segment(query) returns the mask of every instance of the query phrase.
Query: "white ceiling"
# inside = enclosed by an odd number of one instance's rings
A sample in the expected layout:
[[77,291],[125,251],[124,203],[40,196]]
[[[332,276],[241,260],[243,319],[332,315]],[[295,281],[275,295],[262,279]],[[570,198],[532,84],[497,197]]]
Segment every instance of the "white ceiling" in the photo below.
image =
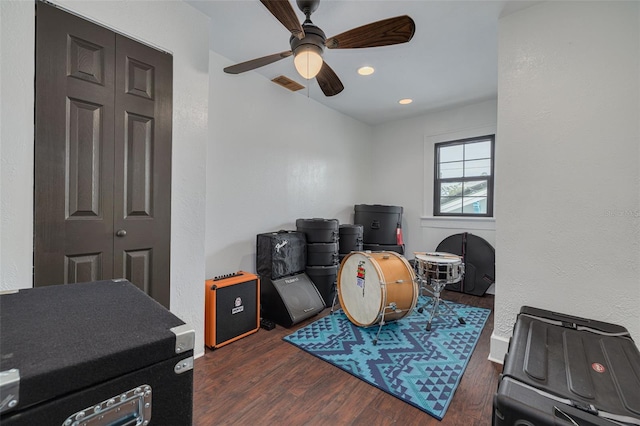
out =
[[[373,124],[425,114],[430,111],[448,108],[497,97],[497,34],[499,17],[530,6],[537,1],[507,0],[441,1],[421,0],[406,1],[396,0],[322,0],[310,19],[329,37],[359,26],[383,19],[406,14],[412,17],[416,24],[415,35],[411,41],[400,45],[361,49],[325,49],[324,58],[344,84],[345,90],[332,98],[324,96],[315,79],[307,81],[296,73],[292,56],[249,72],[264,75],[266,85],[276,76],[284,75],[304,85],[305,89],[296,93],[301,96],[307,96],[331,108],[368,124]],[[288,50],[290,34],[259,1],[239,0],[228,1],[214,0],[186,0],[190,4],[211,17],[210,49],[231,60],[228,65]],[[360,77],[356,71],[362,65],[371,65],[377,70],[372,76]],[[408,97],[414,99],[411,105],[399,105],[398,100]],[[228,79],[243,79],[245,74],[224,74]],[[304,17],[293,0],[291,4],[302,22]]]

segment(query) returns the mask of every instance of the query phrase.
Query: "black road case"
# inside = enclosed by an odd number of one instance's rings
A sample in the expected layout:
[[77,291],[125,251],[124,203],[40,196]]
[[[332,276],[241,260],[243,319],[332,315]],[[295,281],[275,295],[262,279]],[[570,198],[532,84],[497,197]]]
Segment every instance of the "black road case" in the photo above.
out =
[[126,280],[101,281],[33,288],[0,295],[0,423],[4,426],[29,425],[191,425],[193,396],[193,350],[195,334],[193,329]]
[[363,226],[363,244],[369,244],[392,245],[402,245],[401,234],[403,206],[391,206],[375,204],[371,205],[360,204],[354,206],[354,224],[359,224]]
[[626,329],[618,325],[571,316],[524,306],[518,316],[505,360],[502,375],[494,402],[493,425],[569,425],[592,426],[620,424],[640,425],[640,353]]

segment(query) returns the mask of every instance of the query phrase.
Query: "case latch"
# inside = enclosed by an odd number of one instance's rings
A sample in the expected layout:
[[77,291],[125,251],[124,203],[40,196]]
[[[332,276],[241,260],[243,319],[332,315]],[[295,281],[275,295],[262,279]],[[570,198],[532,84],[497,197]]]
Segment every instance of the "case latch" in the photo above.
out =
[[137,426],[146,426],[150,423],[152,411],[152,391],[151,386],[144,384],[121,394],[116,395],[99,403],[95,404],[77,412],[68,417],[62,424],[62,426],[73,426],[77,425],[88,426],[136,425]]

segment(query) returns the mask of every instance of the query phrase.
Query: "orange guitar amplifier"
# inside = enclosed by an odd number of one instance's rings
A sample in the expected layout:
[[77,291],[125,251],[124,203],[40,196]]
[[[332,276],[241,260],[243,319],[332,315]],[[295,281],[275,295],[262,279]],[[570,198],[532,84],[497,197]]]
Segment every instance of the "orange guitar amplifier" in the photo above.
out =
[[240,271],[236,273],[217,277],[205,281],[205,345],[213,349],[218,348],[253,333],[257,332],[260,327],[259,307],[260,303],[260,280],[258,276],[247,272]]

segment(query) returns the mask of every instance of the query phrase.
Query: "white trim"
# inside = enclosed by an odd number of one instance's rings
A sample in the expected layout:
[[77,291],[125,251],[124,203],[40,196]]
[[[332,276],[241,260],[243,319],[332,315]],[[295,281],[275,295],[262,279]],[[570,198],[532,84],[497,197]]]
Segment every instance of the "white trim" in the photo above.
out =
[[[433,154],[433,146],[438,143],[489,135],[494,135],[497,141],[497,123],[486,123],[486,124],[433,134],[424,136],[423,141],[423,198],[423,213],[428,214],[433,212],[434,163]],[[495,165],[495,157],[494,159],[494,167]]]
[[509,346],[510,338],[505,337],[496,335],[494,330],[491,336],[490,345],[490,352],[488,358],[489,361],[500,364],[503,364],[505,355],[508,351]]
[[495,231],[495,217],[469,217],[435,216],[422,216],[420,219],[420,224],[422,228],[433,228],[456,229],[491,231]]
[[494,123],[486,123],[486,124],[464,128],[451,131],[447,131],[436,134],[428,135],[425,136],[425,142],[429,142],[433,144],[437,143],[453,141],[475,137],[479,137],[492,134],[495,135],[497,131],[497,125]]
[[72,15],[101,27],[135,41],[141,44],[143,44],[153,49],[169,55],[173,56],[173,52],[150,41],[144,40],[133,34],[118,29],[102,21],[76,11],[65,4],[60,4],[53,1],[61,1],[59,0],[36,0],[36,3],[43,3],[61,10]]

